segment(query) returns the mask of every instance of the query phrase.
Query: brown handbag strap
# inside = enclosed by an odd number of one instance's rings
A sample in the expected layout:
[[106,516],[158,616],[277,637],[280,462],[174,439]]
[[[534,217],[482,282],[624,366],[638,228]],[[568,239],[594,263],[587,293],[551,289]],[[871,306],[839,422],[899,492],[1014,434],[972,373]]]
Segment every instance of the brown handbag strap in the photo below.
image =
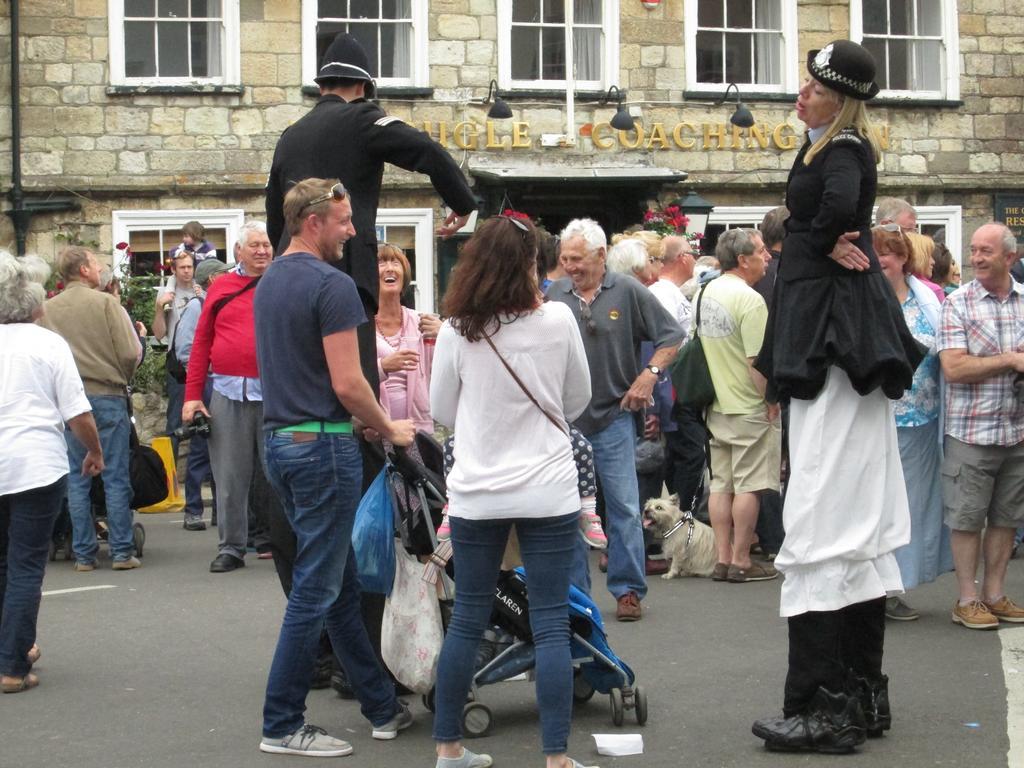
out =
[[564,426],[543,407],[532,394],[523,381],[518,376],[498,350],[487,333],[483,333],[483,337],[498,357],[506,369],[518,385],[530,400],[559,431],[568,436],[568,433]]

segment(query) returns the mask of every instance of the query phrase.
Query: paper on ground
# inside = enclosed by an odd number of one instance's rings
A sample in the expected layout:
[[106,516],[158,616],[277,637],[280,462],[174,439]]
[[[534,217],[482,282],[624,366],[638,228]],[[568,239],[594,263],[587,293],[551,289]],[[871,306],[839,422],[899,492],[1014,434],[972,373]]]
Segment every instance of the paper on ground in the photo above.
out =
[[611,756],[623,756],[643,754],[643,738],[641,734],[593,734],[599,754]]

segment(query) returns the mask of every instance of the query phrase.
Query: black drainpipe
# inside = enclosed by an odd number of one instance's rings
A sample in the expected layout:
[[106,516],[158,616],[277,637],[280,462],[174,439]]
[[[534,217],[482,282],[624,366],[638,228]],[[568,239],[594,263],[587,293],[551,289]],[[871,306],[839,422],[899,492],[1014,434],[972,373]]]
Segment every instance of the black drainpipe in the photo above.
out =
[[21,181],[20,87],[19,0],[11,0],[10,44],[11,50],[11,92],[12,186],[8,196],[12,204],[12,208],[3,212],[11,218],[14,226],[16,242],[16,252],[19,257],[25,254],[27,237],[31,216],[37,213],[79,209],[79,204],[72,196],[49,195],[44,199],[26,199]]

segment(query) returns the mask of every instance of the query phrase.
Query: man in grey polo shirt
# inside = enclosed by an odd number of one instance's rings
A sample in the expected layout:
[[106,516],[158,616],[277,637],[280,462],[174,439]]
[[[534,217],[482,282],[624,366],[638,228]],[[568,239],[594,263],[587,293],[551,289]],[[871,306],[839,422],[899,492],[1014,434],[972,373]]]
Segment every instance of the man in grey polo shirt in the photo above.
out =
[[[553,283],[548,290],[549,299],[567,304],[580,324],[592,382],[592,398],[586,412],[573,423],[593,444],[595,465],[605,500],[608,553],[607,587],[617,601],[617,618],[621,621],[635,621],[641,618],[640,602],[646,593],[643,534],[641,524],[635,463],[636,430],[633,413],[651,404],[654,385],[673,359],[685,335],[677,322],[661,305],[655,296],[634,278],[605,271],[607,239],[599,224],[589,219],[571,220],[561,235],[561,262],[568,276]],[[589,592],[590,584],[587,550],[581,540],[573,570],[573,583]],[[656,350],[647,367],[640,368],[640,342],[653,341]]]

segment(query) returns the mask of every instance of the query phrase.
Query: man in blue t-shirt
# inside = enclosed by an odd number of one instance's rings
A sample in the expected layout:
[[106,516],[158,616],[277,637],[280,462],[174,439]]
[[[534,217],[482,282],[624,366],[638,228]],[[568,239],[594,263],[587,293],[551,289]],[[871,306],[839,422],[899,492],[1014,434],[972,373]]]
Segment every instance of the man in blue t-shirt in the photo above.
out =
[[321,629],[324,625],[377,739],[392,739],[413,721],[410,711],[396,699],[394,686],[374,655],[360,613],[360,596],[354,557],[350,557],[351,534],[362,481],[362,460],[352,424],[354,418],[398,446],[411,444],[415,430],[411,420],[391,421],[379,405],[360,368],[355,328],[366,320],[353,279],[326,263],[340,258],[342,244],[355,234],[351,205],[344,187],[337,180],[307,179],[296,184],[284,197],[284,215],[291,240],[288,249],[267,269],[256,292],[254,304],[258,363],[262,378],[267,475],[279,496],[297,541],[291,592],[267,683],[261,752],[329,757],[351,754],[351,745],[304,721],[305,703],[318,650]]

